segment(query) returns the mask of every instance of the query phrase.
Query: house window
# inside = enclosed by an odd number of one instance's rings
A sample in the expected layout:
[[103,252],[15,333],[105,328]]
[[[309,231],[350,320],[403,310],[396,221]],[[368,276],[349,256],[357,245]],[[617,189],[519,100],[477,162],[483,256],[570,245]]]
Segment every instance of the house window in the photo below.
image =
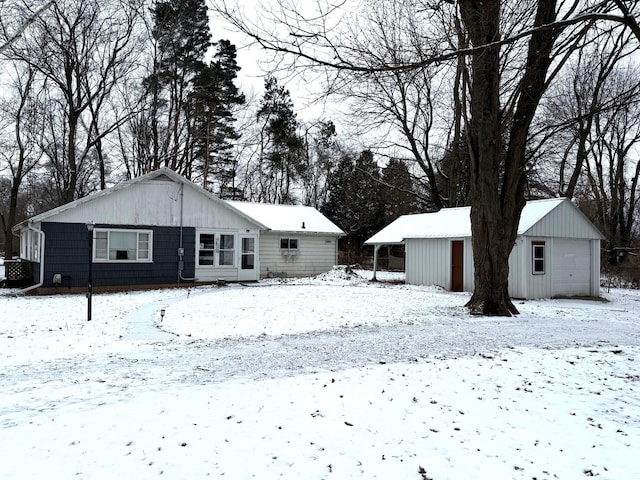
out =
[[290,238],[281,238],[280,243],[280,248],[283,249],[297,249],[298,247],[298,239]]
[[199,249],[199,265],[205,266],[210,265],[214,265],[215,241],[215,234],[200,234]]
[[94,232],[94,261],[101,262],[152,262],[152,232],[148,230],[101,230],[96,229]]
[[40,235],[38,232],[31,230],[28,230],[21,232],[20,245],[20,258],[36,262],[40,262]]
[[545,274],[545,241],[532,241],[532,273],[535,275],[540,275]]
[[199,233],[198,265],[203,266],[212,266],[216,267],[229,266],[234,266],[235,252],[235,235],[231,234],[205,233]]

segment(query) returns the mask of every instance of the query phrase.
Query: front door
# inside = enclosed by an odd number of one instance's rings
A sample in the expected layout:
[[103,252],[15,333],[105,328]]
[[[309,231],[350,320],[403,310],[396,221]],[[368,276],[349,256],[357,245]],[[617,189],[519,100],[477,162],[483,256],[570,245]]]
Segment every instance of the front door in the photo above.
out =
[[457,240],[451,242],[451,291],[458,292],[463,291],[463,273],[464,241]]
[[257,249],[258,239],[257,235],[240,235],[240,259],[239,280],[259,280],[258,259],[258,253]]

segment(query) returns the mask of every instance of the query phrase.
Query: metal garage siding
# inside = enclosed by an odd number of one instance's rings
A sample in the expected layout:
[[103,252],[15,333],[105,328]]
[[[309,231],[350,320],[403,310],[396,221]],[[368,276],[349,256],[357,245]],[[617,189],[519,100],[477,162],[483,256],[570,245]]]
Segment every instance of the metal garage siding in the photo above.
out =
[[556,208],[538,221],[538,222],[525,232],[520,233],[530,237],[544,237],[586,239],[594,239],[601,238],[601,234],[597,230],[579,211],[568,202],[563,202]]
[[450,262],[451,256],[449,239],[413,239],[405,239],[406,257],[406,282],[410,284],[425,285],[437,285],[447,289],[450,289]]
[[509,258],[509,295],[516,298],[527,298],[526,278],[528,271],[525,255],[528,242],[520,237],[513,248]]
[[[554,248],[554,239],[548,237],[524,238],[520,237],[518,240],[511,253],[509,261],[510,268],[509,277],[509,293],[514,298],[528,299],[547,298],[553,296],[553,260],[550,256]],[[546,252],[546,258],[545,273],[533,275],[532,270],[532,242],[541,241],[545,242]]]
[[591,295],[591,249],[589,240],[563,239],[554,239],[553,250],[553,291],[554,296],[587,296]]

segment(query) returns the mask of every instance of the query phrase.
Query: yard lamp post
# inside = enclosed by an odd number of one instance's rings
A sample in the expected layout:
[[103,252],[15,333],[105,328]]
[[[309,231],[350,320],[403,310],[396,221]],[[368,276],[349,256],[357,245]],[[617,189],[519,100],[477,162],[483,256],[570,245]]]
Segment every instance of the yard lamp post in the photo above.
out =
[[92,321],[92,275],[93,253],[93,237],[94,223],[90,222],[86,225],[88,232],[89,258],[88,273],[88,289],[87,296],[88,302],[87,317],[87,321]]

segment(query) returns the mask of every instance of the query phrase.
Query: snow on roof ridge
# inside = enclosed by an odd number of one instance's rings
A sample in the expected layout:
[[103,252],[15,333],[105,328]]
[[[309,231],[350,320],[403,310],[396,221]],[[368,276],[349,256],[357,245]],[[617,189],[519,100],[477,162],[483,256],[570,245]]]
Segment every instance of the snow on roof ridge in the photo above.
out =
[[[458,207],[444,208],[435,212],[403,215],[368,239],[364,244],[402,244],[405,238],[438,238],[471,237],[471,224],[469,215],[471,206],[465,207]],[[553,198],[527,201],[522,213],[518,229],[518,234],[525,232],[562,203],[570,200],[565,197]],[[424,221],[426,216],[429,220],[428,224]]]
[[[314,207],[305,205],[277,204],[258,202],[232,201],[226,201],[229,205],[264,225],[269,229],[273,231],[307,233],[322,233],[343,236],[344,232]],[[296,207],[288,209],[289,214],[283,214],[284,207]]]

